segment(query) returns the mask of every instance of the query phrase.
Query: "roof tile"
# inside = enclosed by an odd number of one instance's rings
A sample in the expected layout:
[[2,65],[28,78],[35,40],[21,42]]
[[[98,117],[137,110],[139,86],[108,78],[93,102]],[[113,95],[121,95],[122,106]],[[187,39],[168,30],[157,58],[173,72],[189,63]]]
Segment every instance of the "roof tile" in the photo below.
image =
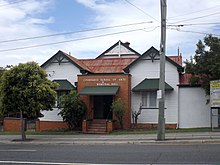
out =
[[86,66],[94,73],[121,73],[125,72],[122,70],[128,65],[133,62],[136,58],[111,58],[104,59],[106,58],[102,58],[98,59],[84,59],[78,60]]

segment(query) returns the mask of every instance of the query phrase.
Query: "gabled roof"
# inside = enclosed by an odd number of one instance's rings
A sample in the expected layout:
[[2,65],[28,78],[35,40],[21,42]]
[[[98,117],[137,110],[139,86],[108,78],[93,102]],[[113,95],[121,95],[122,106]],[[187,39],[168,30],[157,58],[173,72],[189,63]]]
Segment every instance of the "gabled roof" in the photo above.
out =
[[186,74],[182,74],[180,77],[180,85],[189,85],[190,84],[190,80],[192,76],[192,74],[190,74],[184,73]]
[[64,58],[65,58],[74,65],[80,69],[78,70],[85,70],[89,72],[91,72],[87,66],[80,62],[81,61],[77,59],[60,50],[59,51],[44,63],[40,66],[43,68],[44,68],[49,64],[55,60],[60,60],[61,63]]
[[192,79],[193,75],[189,73],[183,73],[185,74],[181,74],[180,77],[179,83],[178,86],[185,87],[200,87],[201,86],[201,82],[200,82],[197,84],[192,84],[191,81],[191,77]]
[[126,42],[127,43],[124,43],[119,40],[118,42],[117,42],[108,49],[101,54],[97,57],[96,58],[96,59],[105,57],[105,54],[111,51],[111,50],[119,45],[121,45],[126,48],[133,53],[130,55],[139,57],[140,55],[138,52],[131,48],[129,46],[130,43]]
[[99,59],[84,59],[78,60],[82,63],[87,66],[92,73],[124,73],[123,69],[128,65],[131,63],[136,59],[134,58],[101,58]]
[[176,56],[166,56],[178,64],[182,66],[182,56],[180,55]]
[[[153,60],[159,60],[159,51],[155,48],[153,46],[145,52],[133,62],[131,64],[124,68],[124,71],[127,72],[128,72],[129,68],[139,62],[142,58],[146,56],[147,57],[149,57],[149,60],[155,61]],[[169,58],[169,56],[166,56],[166,60],[172,64],[177,67],[177,69],[182,71],[183,69],[183,67],[179,64],[177,63],[173,60],[171,59],[174,59],[174,55],[172,58]]]

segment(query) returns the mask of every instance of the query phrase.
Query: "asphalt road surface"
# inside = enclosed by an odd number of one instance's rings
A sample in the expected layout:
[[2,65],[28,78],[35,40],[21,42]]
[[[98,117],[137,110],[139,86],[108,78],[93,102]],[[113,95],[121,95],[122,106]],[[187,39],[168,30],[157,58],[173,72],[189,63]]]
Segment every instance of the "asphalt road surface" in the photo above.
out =
[[68,165],[73,164],[80,164],[78,163],[87,164],[161,164],[159,163],[168,164],[186,164],[184,163],[193,164],[197,164],[201,163],[208,164],[215,164],[220,163],[220,144],[199,144],[165,145],[158,144],[152,145],[136,145],[132,144],[128,145],[123,144],[117,145],[64,145],[60,144],[56,145],[48,144],[49,145],[41,144],[13,144],[0,144],[0,164],[6,164],[4,165],[13,164],[55,164],[59,165],[64,164]]

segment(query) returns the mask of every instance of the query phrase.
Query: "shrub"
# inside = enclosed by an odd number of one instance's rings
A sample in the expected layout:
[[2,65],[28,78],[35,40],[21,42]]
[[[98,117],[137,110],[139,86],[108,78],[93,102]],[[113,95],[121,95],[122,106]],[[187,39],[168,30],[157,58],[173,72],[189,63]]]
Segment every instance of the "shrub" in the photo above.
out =
[[81,127],[82,120],[87,108],[86,107],[86,106],[82,100],[80,100],[79,96],[76,91],[70,91],[70,93],[66,95],[64,95],[62,99],[61,104],[62,107],[60,112],[59,115],[61,115],[64,121],[68,124],[70,129],[78,128]]
[[125,103],[124,102],[121,98],[116,99],[118,100],[113,101],[112,105],[111,107],[114,113],[114,114],[118,120],[120,124],[122,130],[123,128],[123,117],[125,113],[126,107]]

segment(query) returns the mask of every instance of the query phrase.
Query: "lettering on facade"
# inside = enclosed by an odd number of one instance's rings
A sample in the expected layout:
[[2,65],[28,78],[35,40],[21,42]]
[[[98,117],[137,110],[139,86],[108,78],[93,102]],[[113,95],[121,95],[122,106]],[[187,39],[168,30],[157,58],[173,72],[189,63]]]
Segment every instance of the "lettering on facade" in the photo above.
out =
[[96,82],[96,85],[99,86],[116,86],[119,84],[116,82],[121,82],[126,81],[126,78],[87,78],[82,80],[84,81],[82,82]]

